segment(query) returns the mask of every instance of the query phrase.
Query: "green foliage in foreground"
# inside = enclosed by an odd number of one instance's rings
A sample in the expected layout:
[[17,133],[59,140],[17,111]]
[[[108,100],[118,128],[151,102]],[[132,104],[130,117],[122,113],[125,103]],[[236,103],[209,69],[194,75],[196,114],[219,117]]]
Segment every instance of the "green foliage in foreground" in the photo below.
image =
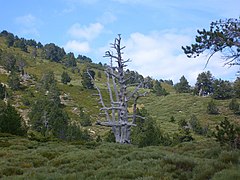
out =
[[26,139],[5,134],[0,134],[0,164],[0,178],[7,179],[186,179],[222,179],[222,175],[231,179],[238,179],[240,176],[239,165],[240,151],[231,151],[221,147],[214,141],[191,142],[183,143],[177,146],[172,147],[152,146],[141,148],[131,145],[121,145],[113,143],[99,143],[93,142],[85,143],[77,142],[67,143],[59,141],[44,142],[30,141]]

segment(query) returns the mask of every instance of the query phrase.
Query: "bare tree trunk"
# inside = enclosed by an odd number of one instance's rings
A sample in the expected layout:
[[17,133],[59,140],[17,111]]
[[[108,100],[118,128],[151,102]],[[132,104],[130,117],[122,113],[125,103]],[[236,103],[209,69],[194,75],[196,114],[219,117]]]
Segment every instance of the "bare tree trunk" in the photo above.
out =
[[[119,34],[112,45],[112,49],[116,50],[114,55],[110,50],[105,53],[105,57],[109,57],[111,61],[110,65],[105,71],[107,78],[107,87],[109,95],[110,101],[111,102],[109,107],[105,105],[102,96],[100,89],[95,85],[98,92],[99,100],[102,107],[100,110],[104,112],[107,121],[97,121],[97,124],[103,126],[111,127],[115,137],[115,141],[119,143],[130,143],[130,139],[131,129],[132,126],[136,126],[135,122],[137,115],[136,116],[137,99],[141,96],[145,96],[146,93],[142,94],[139,94],[138,91],[142,84],[142,83],[137,86],[133,92],[127,92],[127,88],[124,68],[126,67],[126,63],[130,60],[122,60],[122,50],[126,47],[121,47],[121,37]],[[133,114],[129,116],[128,109],[128,101],[133,98],[134,99]],[[112,84],[113,88],[111,88],[110,81],[110,77],[112,80]],[[113,65],[114,61],[117,65],[114,67]],[[94,80],[89,73],[88,73],[92,80]],[[114,98],[113,93],[115,96]],[[117,84],[118,81],[118,86]]]

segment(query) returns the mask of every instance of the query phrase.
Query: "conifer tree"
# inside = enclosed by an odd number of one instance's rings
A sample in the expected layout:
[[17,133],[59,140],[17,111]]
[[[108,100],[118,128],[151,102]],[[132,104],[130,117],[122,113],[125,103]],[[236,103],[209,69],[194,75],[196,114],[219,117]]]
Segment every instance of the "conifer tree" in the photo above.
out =
[[24,135],[26,131],[25,130],[24,124],[22,119],[21,117],[14,107],[9,104],[6,105],[5,102],[4,102],[0,100],[0,132],[4,133],[8,133],[16,135]]
[[209,56],[207,62],[208,64],[208,62],[214,54],[219,53],[217,52],[222,53],[223,57],[225,60],[225,64],[230,65],[240,65],[240,41],[239,37],[240,31],[240,17],[235,19],[233,18],[222,20],[217,21],[210,24],[210,29],[208,30],[205,29],[201,30],[197,30],[198,35],[197,35],[195,39],[196,43],[189,45],[191,46],[182,47],[182,48],[184,52],[189,58],[192,57],[194,58],[205,52],[208,52]]
[[180,93],[186,93],[190,92],[190,86],[186,78],[184,77],[186,76],[182,76],[180,79],[180,82],[178,83],[174,86],[177,92]]
[[66,84],[71,81],[71,78],[68,73],[64,71],[61,76],[61,82],[64,84]]
[[161,83],[157,80],[156,79],[155,84],[153,90],[154,93],[158,96],[164,96],[168,95],[168,91],[167,93],[166,89],[164,89],[161,85]]

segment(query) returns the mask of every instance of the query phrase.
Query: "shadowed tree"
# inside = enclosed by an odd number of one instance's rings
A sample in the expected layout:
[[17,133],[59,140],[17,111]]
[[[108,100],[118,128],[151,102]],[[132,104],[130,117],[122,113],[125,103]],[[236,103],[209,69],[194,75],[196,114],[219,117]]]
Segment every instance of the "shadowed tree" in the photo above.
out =
[[[137,101],[140,96],[145,96],[146,92],[142,94],[138,93],[139,89],[142,85],[142,83],[139,83],[132,92],[127,90],[128,86],[126,84],[128,79],[126,77],[126,73],[124,69],[127,65],[125,64],[130,61],[122,59],[122,51],[125,47],[121,47],[121,36],[119,35],[115,40],[113,44],[111,44],[113,49],[115,53],[108,51],[105,53],[105,57],[109,57],[111,61],[110,66],[107,66],[105,71],[107,78],[107,87],[109,95],[110,101],[110,105],[106,105],[103,98],[102,94],[99,88],[95,85],[98,92],[99,100],[102,107],[100,110],[103,112],[104,118],[106,118],[106,121],[97,121],[97,125],[111,127],[115,138],[115,141],[119,143],[130,143],[130,135],[132,126],[136,126],[135,122],[138,115],[136,114],[137,106]],[[133,107],[132,114],[129,113],[128,107],[130,99],[132,99]],[[91,77],[90,72],[89,75]],[[116,66],[113,65],[116,64]]]

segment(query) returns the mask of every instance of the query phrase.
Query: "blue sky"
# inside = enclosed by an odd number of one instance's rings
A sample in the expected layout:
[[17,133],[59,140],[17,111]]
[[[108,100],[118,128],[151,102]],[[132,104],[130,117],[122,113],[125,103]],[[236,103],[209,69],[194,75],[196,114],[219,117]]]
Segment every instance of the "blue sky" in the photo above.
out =
[[188,59],[181,50],[181,46],[188,45],[193,42],[197,29],[208,28],[210,23],[219,19],[236,18],[240,16],[240,0],[203,0],[199,1],[187,0],[80,0],[10,0],[1,2],[0,11],[0,30],[6,30],[26,39],[34,39],[44,44],[52,42],[61,47],[64,47],[67,52],[74,52],[76,56],[80,54],[89,56],[95,62],[99,62],[108,63],[108,59],[103,58],[104,52],[109,49],[109,45],[119,33],[122,34],[123,43],[126,47],[124,57],[132,59],[127,68],[137,71],[145,76],[150,76],[156,79],[172,79],[176,83],[183,74],[194,85],[197,75],[204,71],[210,70],[216,78],[221,78],[231,80],[236,79],[236,73],[239,67],[223,67],[223,61],[220,54],[214,56],[205,70],[204,68],[207,58],[205,54],[197,59]]

